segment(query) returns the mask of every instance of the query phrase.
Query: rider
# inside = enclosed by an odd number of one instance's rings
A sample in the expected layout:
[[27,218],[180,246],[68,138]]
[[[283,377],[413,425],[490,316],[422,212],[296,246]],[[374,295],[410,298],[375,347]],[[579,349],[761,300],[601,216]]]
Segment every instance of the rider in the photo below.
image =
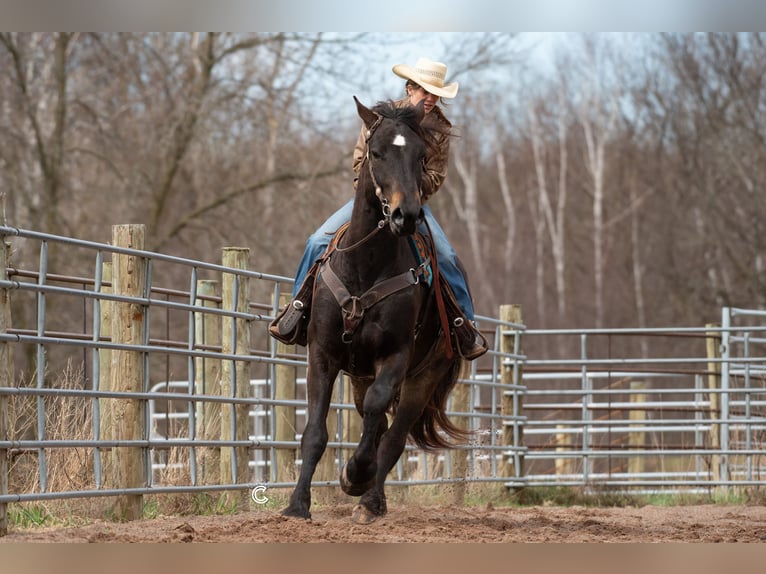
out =
[[[438,104],[441,98],[454,98],[458,90],[458,82],[444,83],[447,65],[421,57],[413,67],[402,64],[395,65],[392,72],[405,80],[406,97],[395,102],[397,106],[416,105],[423,99],[425,118],[437,125],[444,136],[438,139],[436,146],[428,146],[429,154],[426,161],[422,182],[423,203],[439,190],[447,174],[449,145],[449,130],[453,127]],[[292,293],[293,299],[279,314],[272,323],[269,330],[272,336],[285,343],[306,345],[306,331],[315,276],[308,271],[324,252],[336,230],[350,219],[353,205],[353,197],[308,238],[304,255],[299,265]],[[425,217],[433,238],[440,272],[452,290],[457,306],[449,304],[452,299],[447,293],[447,311],[452,329],[458,342],[461,356],[469,360],[475,359],[487,352],[486,341],[474,325],[474,310],[466,280],[457,264],[457,257],[445,234],[434,218],[429,207],[424,205]],[[363,125],[353,154],[354,186],[356,190],[359,172],[363,161],[366,142],[366,130]],[[419,230],[426,231],[422,223]]]

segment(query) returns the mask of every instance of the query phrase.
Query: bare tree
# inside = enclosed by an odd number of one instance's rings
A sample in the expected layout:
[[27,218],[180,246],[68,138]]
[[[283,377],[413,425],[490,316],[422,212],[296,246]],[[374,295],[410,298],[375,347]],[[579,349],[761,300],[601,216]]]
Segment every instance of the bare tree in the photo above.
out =
[[607,145],[614,132],[618,115],[618,104],[621,88],[618,84],[605,85],[599,83],[603,78],[604,53],[594,39],[586,36],[584,43],[587,67],[584,69],[580,84],[582,90],[578,107],[578,118],[583,131],[585,147],[585,164],[591,179],[592,211],[593,270],[594,280],[595,324],[597,328],[603,327],[605,314],[604,296],[606,259],[605,248],[605,206],[607,190],[605,186],[606,159],[605,155]]
[[[503,277],[511,277],[514,272],[516,263],[515,242],[517,231],[517,210],[512,189],[509,181],[504,153],[499,142],[499,138],[495,136],[495,158],[498,175],[498,181],[505,213],[505,223],[504,227],[506,231],[503,252],[502,251],[503,271]],[[511,295],[506,288],[501,295],[505,301]]]
[[766,173],[763,168],[766,157],[766,131],[760,118],[764,111],[763,88],[766,75],[766,47],[763,34],[734,34],[712,33],[704,35],[663,35],[659,57],[674,80],[657,105],[667,115],[676,151],[674,170],[678,183],[685,190],[678,198],[678,209],[686,212],[684,228],[695,238],[695,252],[688,251],[675,267],[666,269],[669,280],[683,284],[699,304],[763,304],[766,300],[766,282],[761,255],[764,245],[766,200],[760,191],[766,184]]
[[[0,46],[5,52],[8,74],[5,89],[7,97],[3,115],[10,124],[2,126],[9,145],[0,146],[3,162],[10,175],[10,188],[14,190],[14,213],[22,213],[51,233],[62,232],[61,208],[63,189],[66,185],[64,173],[67,106],[68,62],[73,35],[68,33],[46,34],[25,34],[1,33]],[[22,113],[15,119],[11,108],[12,104]],[[51,52],[52,58],[42,58],[40,50]],[[35,180],[26,180],[24,173],[36,174]]]
[[[465,235],[471,257],[463,258],[472,275],[480,277],[475,295],[486,305],[496,304],[498,291],[502,291],[502,285],[491,279],[498,275],[490,272],[492,258],[493,234],[486,231],[491,228],[488,222],[490,215],[495,215],[490,208],[500,199],[503,203],[505,219],[500,225],[512,225],[507,228],[505,245],[506,250],[512,250],[515,217],[509,184],[504,173],[503,160],[493,150],[496,144],[487,134],[498,133],[495,97],[478,90],[481,77],[518,64],[519,54],[514,34],[478,34],[456,35],[457,41],[446,45],[444,56],[434,55],[448,63],[450,76],[449,81],[472,78],[469,82],[463,81],[460,88],[460,101],[454,116],[448,106],[447,112],[456,128],[457,137],[451,148],[451,173],[443,187],[450,199],[454,211],[442,221],[447,233],[453,240]],[[512,260],[505,259],[504,266],[509,277]],[[457,220],[458,228],[452,228],[449,222]],[[491,177],[496,172],[499,181]],[[497,197],[499,187],[501,198]]]
[[[526,307],[525,318],[537,325],[678,324],[718,315],[717,305],[766,305],[766,193],[766,124],[762,120],[766,107],[766,43],[764,34],[641,34],[647,51],[624,52],[602,35],[572,36],[562,50],[572,57],[556,61],[552,70],[525,66],[524,56],[513,34],[460,34],[446,36],[442,52],[427,55],[448,62],[451,78],[461,82],[459,99],[444,104],[458,136],[453,139],[450,174],[431,206],[475,281],[477,307],[490,312],[497,303],[518,302]],[[397,39],[374,35],[279,33],[60,33],[2,33],[0,41],[0,176],[5,216],[9,224],[107,241],[113,223],[135,221],[149,225],[149,248],[215,261],[222,245],[248,244],[258,256],[258,266],[278,273],[292,274],[309,232],[351,195],[350,155],[359,127],[350,96],[369,84],[374,97],[386,96],[375,87],[391,70],[359,67],[356,47],[372,50],[373,41]],[[17,262],[36,257],[21,246],[14,254]],[[70,321],[68,308],[55,320]]]
[[478,282],[480,289],[481,296],[489,300],[494,300],[492,285],[490,281],[482,280],[487,276],[486,259],[482,255],[482,246],[481,241],[483,226],[480,217],[478,188],[479,182],[477,170],[478,160],[475,156],[467,157],[459,153],[453,153],[454,164],[463,192],[463,200],[461,201],[456,194],[451,195],[456,202],[458,215],[467,230],[473,263],[479,276],[483,279]]
[[[553,260],[555,275],[557,308],[560,319],[566,317],[566,210],[568,194],[568,179],[567,126],[569,121],[567,104],[565,96],[566,87],[563,78],[557,90],[557,106],[554,112],[557,129],[557,149],[558,161],[556,165],[557,173],[553,174],[555,178],[555,195],[549,189],[548,178],[549,163],[544,147],[546,143],[541,123],[540,112],[530,108],[528,112],[529,126],[536,176],[538,210],[548,232]],[[554,201],[550,196],[554,195]]]

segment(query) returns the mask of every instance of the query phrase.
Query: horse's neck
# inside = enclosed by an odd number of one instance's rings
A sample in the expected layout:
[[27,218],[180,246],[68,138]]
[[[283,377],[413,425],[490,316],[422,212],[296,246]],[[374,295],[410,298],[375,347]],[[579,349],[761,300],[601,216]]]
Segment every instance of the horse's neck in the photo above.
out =
[[383,218],[379,208],[368,201],[363,192],[358,191],[354,202],[354,206],[348,230],[341,247],[363,242],[359,247],[343,253],[347,260],[355,269],[357,274],[367,277],[375,277],[386,271],[396,259],[401,245],[402,238],[393,236],[387,228],[382,229],[376,233],[379,223]]
[[[387,239],[394,240],[390,233],[385,230],[376,231],[380,222],[383,218],[377,199],[370,201],[360,186],[356,193],[351,218],[344,242],[346,246],[363,242],[366,247],[371,242],[387,241]],[[355,255],[361,250],[353,249]],[[361,185],[363,180],[359,180]]]
[[348,237],[349,243],[355,243],[362,240],[369,234],[377,228],[379,221],[383,218],[378,206],[370,202],[361,187],[362,180],[360,180],[360,187],[355,196],[353,209],[348,232]]

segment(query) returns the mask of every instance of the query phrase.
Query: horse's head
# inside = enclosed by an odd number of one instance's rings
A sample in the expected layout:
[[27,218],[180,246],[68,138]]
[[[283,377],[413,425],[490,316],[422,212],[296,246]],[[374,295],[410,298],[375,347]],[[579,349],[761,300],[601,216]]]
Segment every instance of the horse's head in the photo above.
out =
[[420,124],[424,116],[422,101],[418,106],[397,107],[391,102],[379,103],[371,109],[367,108],[354,97],[359,115],[367,129],[366,157],[360,173],[359,186],[363,186],[369,202],[379,202],[380,210],[395,235],[409,235],[415,232],[418,221],[423,217],[421,198],[421,183],[426,155],[426,149]]

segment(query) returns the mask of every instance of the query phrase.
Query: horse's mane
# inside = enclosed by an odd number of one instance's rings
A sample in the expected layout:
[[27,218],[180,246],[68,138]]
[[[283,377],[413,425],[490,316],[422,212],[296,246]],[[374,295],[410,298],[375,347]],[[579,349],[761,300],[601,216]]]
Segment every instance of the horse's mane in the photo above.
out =
[[415,132],[422,132],[420,124],[417,120],[416,112],[414,107],[409,105],[403,106],[397,106],[395,102],[390,100],[386,101],[379,101],[371,110],[386,118],[402,122]]
[[437,148],[442,138],[451,136],[449,122],[445,125],[437,121],[429,121],[432,114],[428,114],[422,122],[418,122],[418,117],[415,109],[412,105],[397,106],[395,102],[391,100],[377,102],[371,110],[385,118],[401,122],[416,133],[428,148]]

